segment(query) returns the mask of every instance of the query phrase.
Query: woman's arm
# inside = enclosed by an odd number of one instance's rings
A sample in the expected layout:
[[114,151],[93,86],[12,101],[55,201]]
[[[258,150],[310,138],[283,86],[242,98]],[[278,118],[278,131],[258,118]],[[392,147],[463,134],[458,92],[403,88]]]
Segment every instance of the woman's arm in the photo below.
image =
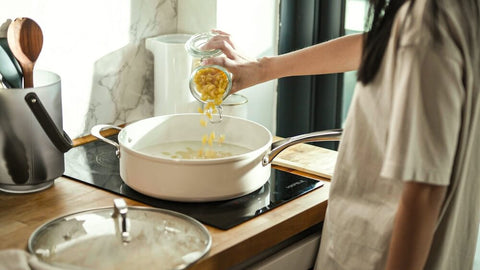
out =
[[427,259],[431,246],[435,228],[438,218],[445,197],[447,186],[438,186],[421,183],[411,182],[405,182],[402,193],[395,220],[389,251],[386,270],[406,270],[423,269]]
[[357,34],[353,35],[348,35],[289,53],[269,58],[267,57],[260,59],[260,63],[264,64],[267,74],[264,76],[269,79],[273,79],[290,76],[304,75],[321,74],[337,73],[356,70],[360,64],[362,49],[362,34]]
[[206,45],[206,49],[219,49],[223,51],[226,56],[206,60],[203,64],[216,64],[224,67],[233,74],[233,81],[232,92],[238,91],[247,87],[274,79],[291,76],[336,73],[354,70],[357,69],[360,63],[362,47],[362,34],[358,34],[346,36],[289,53],[277,56],[265,57],[257,60],[246,57],[239,53],[230,39],[230,35],[220,31],[216,31],[218,35],[212,38]]

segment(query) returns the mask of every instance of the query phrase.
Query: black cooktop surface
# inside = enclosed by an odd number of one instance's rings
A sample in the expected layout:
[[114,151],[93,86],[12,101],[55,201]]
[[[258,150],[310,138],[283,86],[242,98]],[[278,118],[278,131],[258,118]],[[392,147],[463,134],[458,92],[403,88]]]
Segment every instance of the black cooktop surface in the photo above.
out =
[[[95,141],[71,149],[65,155],[65,176],[126,197],[152,206],[182,213],[192,217],[208,225],[221,229],[226,230],[244,222],[324,185],[319,181],[278,170],[272,169],[271,177],[263,187],[247,195],[234,199],[214,202],[188,203],[170,201],[158,199],[141,194],[130,188],[123,182],[119,174],[119,161],[115,154],[116,149],[112,146],[101,141]],[[116,141],[116,135],[110,138]]]

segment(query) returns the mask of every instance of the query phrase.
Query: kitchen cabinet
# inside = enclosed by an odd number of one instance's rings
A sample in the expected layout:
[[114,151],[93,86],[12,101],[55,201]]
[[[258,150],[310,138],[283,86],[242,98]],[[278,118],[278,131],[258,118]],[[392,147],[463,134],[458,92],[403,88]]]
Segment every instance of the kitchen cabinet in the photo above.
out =
[[322,223],[320,223],[310,228],[255,256],[231,268],[231,270],[238,270],[242,269],[255,270],[303,270],[312,269],[315,263],[320,243]]

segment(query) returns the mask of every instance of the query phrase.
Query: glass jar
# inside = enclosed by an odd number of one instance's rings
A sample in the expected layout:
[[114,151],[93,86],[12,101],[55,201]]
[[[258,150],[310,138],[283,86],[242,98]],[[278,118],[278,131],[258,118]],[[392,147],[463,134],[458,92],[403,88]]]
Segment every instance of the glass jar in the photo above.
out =
[[[216,65],[201,65],[201,62],[206,59],[222,55],[222,51],[218,49],[208,50],[203,49],[203,46],[216,34],[209,32],[194,35],[186,42],[185,47],[187,51],[192,57],[192,70],[189,82],[190,91],[197,100],[203,103],[214,103],[218,108],[230,93],[232,85],[232,75],[223,67]],[[209,91],[206,93],[205,89],[200,89],[201,87],[210,88],[214,87],[217,92],[213,93]],[[204,75],[205,80],[200,79]]]

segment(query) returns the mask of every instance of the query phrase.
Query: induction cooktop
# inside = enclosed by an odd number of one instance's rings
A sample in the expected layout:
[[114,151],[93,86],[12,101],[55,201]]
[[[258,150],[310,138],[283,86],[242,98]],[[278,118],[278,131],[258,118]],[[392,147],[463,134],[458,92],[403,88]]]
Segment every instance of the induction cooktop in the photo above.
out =
[[[147,196],[137,192],[126,185],[122,180],[119,173],[119,161],[115,153],[116,149],[112,146],[101,141],[94,141],[89,143],[72,148],[65,155],[65,169],[64,176],[143,203],[154,207],[171,210],[185,214],[194,218],[205,224],[224,230],[231,228],[290,201],[322,186],[323,182],[272,168],[271,176],[264,186],[249,194],[238,198],[215,202],[187,203],[163,200]],[[108,138],[113,140],[117,139],[115,135]]]

